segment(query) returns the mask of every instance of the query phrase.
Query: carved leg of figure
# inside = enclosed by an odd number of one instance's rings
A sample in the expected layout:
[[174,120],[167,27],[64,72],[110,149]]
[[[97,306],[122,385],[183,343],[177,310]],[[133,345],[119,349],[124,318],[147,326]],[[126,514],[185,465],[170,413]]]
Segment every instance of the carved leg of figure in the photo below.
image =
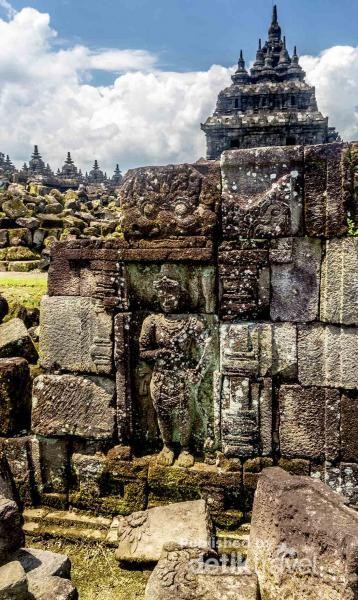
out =
[[193,466],[195,461],[194,456],[190,453],[189,446],[192,428],[192,412],[190,402],[188,402],[188,406],[181,410],[180,436],[180,440],[182,448],[177,461],[178,466],[186,468],[189,468]]
[[158,463],[164,466],[171,466],[174,461],[174,452],[171,447],[172,441],[172,426],[171,417],[167,413],[163,414],[157,412],[158,422],[159,427],[164,446],[162,450],[159,454],[157,458]]

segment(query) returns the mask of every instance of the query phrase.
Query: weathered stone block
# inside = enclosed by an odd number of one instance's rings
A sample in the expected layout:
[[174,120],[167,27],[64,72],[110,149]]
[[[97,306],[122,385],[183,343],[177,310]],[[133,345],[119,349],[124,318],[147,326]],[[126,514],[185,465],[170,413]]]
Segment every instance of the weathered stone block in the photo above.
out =
[[15,501],[4,498],[0,495],[0,564],[1,564],[8,560],[10,554],[19,549],[24,543],[24,535],[22,529],[22,519],[17,505]]
[[273,466],[273,459],[266,457],[257,457],[245,461],[243,464],[243,485],[244,509],[247,517],[251,518],[251,514],[255,492],[263,470]]
[[[44,502],[44,495],[55,494],[60,494],[64,502],[66,499],[68,490],[70,466],[69,459],[69,447],[68,440],[64,439],[49,438],[39,437],[33,445],[33,447],[37,452],[38,456],[34,457],[36,461],[36,473],[35,473],[37,489],[38,493]],[[49,500],[51,506],[51,497]]]
[[132,562],[147,562],[159,560],[163,546],[168,543],[175,543],[206,548],[210,546],[211,528],[205,502],[200,500],[153,508],[146,511],[134,513],[127,517],[120,517],[118,530],[119,544],[116,554],[118,560]]
[[358,462],[358,398],[344,394],[341,400],[341,425],[340,429],[341,441],[341,459],[345,462]]
[[16,318],[0,325],[0,358],[19,357],[25,358],[29,363],[36,363],[38,358],[37,351],[29,334],[24,324],[21,320]]
[[103,309],[102,301],[80,297],[50,297],[44,296],[41,305],[41,324],[40,343],[41,365],[46,369],[60,368],[64,370],[97,374],[110,374],[112,370],[112,338],[113,320],[111,315]]
[[5,358],[0,360],[0,436],[10,436],[26,432],[30,428],[31,412],[31,379],[30,372],[27,361],[22,358]]
[[223,321],[232,321],[238,319],[263,318],[268,315],[270,296],[270,285],[269,252],[267,243],[263,240],[252,240],[235,243],[227,242],[221,245],[219,249],[219,289],[220,315]]
[[6,456],[16,488],[21,502],[25,505],[31,505],[33,498],[32,471],[31,462],[31,442],[29,437],[21,437],[17,438],[0,439],[0,453],[2,452]]
[[298,385],[284,385],[280,387],[279,396],[280,425],[279,430],[281,455],[286,458],[302,457],[301,458],[334,460],[338,458],[340,446],[340,394],[338,390],[323,388],[303,388]]
[[327,240],[326,245],[326,254],[322,265],[321,286],[320,319],[323,321],[337,324],[352,325],[358,325],[358,238],[346,238],[342,239]]
[[114,382],[106,378],[94,377],[84,377],[69,375],[41,375],[34,380],[33,393],[32,427],[35,433],[46,436],[55,436],[74,435],[91,439],[103,439],[112,438],[114,432],[115,418],[114,400],[115,386]]
[[337,599],[354,598],[357,590],[357,577],[358,517],[356,512],[344,506],[342,497],[332,491],[320,481],[305,477],[293,477],[279,468],[266,469],[261,475],[255,497],[251,526],[248,559],[248,567],[255,571],[258,577],[261,596],[270,600],[281,598],[294,598],[298,600],[310,598],[333,598]]
[[21,565],[28,576],[32,579],[42,579],[54,576],[65,578],[70,578],[71,572],[71,563],[69,559],[66,555],[55,553],[48,551],[32,548],[23,548],[16,553],[15,558]]
[[259,596],[258,584],[256,575],[239,566],[233,570],[230,566],[221,563],[219,555],[208,548],[183,547],[179,545],[172,544],[164,546],[159,562],[152,573],[147,585],[145,593],[145,600],[194,600],[200,598],[204,600],[231,600],[235,598],[242,600],[258,600]]
[[70,581],[61,577],[48,577],[41,579],[29,577],[29,591],[36,600],[51,600],[55,598],[58,600],[78,600],[78,594],[76,589]]
[[343,163],[344,153],[346,146],[339,143],[312,146],[308,145],[304,149],[305,173],[305,225],[307,234],[311,236],[319,236],[332,237],[347,232],[347,210],[343,185],[344,168]]
[[254,382],[249,379],[234,375],[224,375],[221,380],[218,402],[220,403],[220,437],[224,454],[227,456],[244,458],[261,454],[270,454],[272,450],[272,380],[267,378]]
[[298,330],[298,367],[300,383],[306,386],[323,386],[340,387],[348,389],[358,388],[358,347],[356,341],[356,329],[349,327],[339,327],[317,324],[315,325],[300,326]]
[[121,224],[126,238],[133,238],[147,237],[152,238],[166,238],[174,236],[210,235],[216,223],[216,205],[220,198],[220,168],[218,162],[206,163],[204,170],[200,165],[170,165],[162,167],[149,167],[129,170],[124,179],[120,189],[120,199],[123,218]]
[[281,237],[299,234],[302,225],[303,187],[303,149],[300,145],[295,147],[271,147],[228,151],[223,154],[221,160],[223,184],[222,209],[222,225],[224,238],[241,238]]
[[28,600],[29,596],[28,589],[28,584],[25,572],[19,561],[13,560],[0,567],[0,600]]
[[273,321],[314,321],[318,315],[321,258],[321,240],[306,238],[294,238],[290,240],[286,239],[278,240],[273,244],[270,254],[271,264],[271,280],[272,294],[270,314]]
[[296,326],[290,323],[275,324],[265,323],[256,323],[252,322],[228,325],[221,325],[220,329],[221,345],[221,370],[237,374],[246,377],[265,377],[279,374],[284,379],[294,378],[297,374],[297,337]]
[[117,423],[117,431],[118,439],[121,444],[131,443],[132,439],[133,429],[132,396],[130,364],[130,329],[131,315],[127,313],[123,314],[117,314],[114,318],[114,359],[116,374],[116,401]]

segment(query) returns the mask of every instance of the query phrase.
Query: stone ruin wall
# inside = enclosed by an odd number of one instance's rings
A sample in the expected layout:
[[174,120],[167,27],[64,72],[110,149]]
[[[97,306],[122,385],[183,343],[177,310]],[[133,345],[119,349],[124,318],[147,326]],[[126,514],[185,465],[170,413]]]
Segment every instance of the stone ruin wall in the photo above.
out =
[[[47,293],[41,308],[41,365],[45,372],[34,379],[31,422],[28,401],[24,395],[21,428],[14,422],[0,432],[1,440],[25,504],[72,507],[108,514],[125,514],[167,501],[207,498],[217,525],[233,527],[249,516],[259,473],[265,466],[278,465],[293,473],[319,478],[345,494],[353,505],[358,503],[358,405],[357,294],[358,240],[352,228],[356,207],[354,176],[357,160],[357,145],[336,143],[317,146],[276,147],[226,151],[219,162],[135,169],[126,174],[121,190],[123,240],[62,242],[53,246]],[[150,393],[152,364],[140,355],[139,340],[145,318],[158,318],[160,310],[154,284],[160,277],[178,281],[182,295],[181,313],[195,317],[204,335],[205,368],[197,386],[190,443],[197,459],[193,468],[163,467],[154,459],[162,446]]]

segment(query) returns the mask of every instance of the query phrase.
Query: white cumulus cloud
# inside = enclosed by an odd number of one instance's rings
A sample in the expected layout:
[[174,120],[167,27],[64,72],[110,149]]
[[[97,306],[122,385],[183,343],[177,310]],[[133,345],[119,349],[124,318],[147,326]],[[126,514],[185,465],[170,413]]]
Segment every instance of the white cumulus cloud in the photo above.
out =
[[[171,162],[194,161],[205,154],[205,137],[199,126],[214,109],[218,92],[230,83],[231,69],[214,64],[208,71],[183,73],[159,70],[157,56],[140,49],[107,49],[94,50],[80,44],[63,50],[53,43],[57,34],[51,26],[49,15],[30,8],[24,8],[5,21],[0,19],[0,38],[2,42],[0,57],[0,151],[8,153],[18,165],[27,160],[34,144],[39,144],[43,157],[54,169],[62,165],[66,152],[70,150],[76,163],[84,169],[90,168],[94,158],[98,158],[102,167],[111,172],[118,161],[123,169],[144,164],[165,164]],[[348,140],[357,137],[357,111],[355,104],[358,80],[356,48],[337,47],[327,50],[318,57],[302,57],[302,63],[308,73],[309,78],[317,87],[320,109],[331,116],[331,123],[337,126]],[[114,83],[110,85],[95,86],[92,78],[94,70],[113,73]]]

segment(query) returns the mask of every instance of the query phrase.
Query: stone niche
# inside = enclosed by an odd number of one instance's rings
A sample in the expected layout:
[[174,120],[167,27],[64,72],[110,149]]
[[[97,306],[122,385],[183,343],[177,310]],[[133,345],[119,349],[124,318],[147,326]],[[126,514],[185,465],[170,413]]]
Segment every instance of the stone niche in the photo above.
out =
[[[318,477],[346,495],[352,503],[357,502],[358,461],[355,429],[357,405],[357,242],[350,222],[356,196],[353,157],[357,145],[330,144],[320,147],[263,148],[227,151],[219,162],[136,169],[127,173],[120,191],[124,239],[78,240],[57,243],[51,250],[48,292],[42,303],[40,351],[43,372],[34,382],[31,430],[16,431],[8,424],[2,434],[27,439],[21,453],[24,475],[35,465],[33,479],[24,477],[22,494],[28,504],[37,496],[45,503],[126,515],[165,502],[207,499],[216,524],[238,528],[242,519],[250,516],[254,492],[263,468],[277,463],[292,473]],[[22,400],[11,386],[0,390],[2,415],[19,410]],[[14,466],[17,449],[10,445],[4,446]]]

